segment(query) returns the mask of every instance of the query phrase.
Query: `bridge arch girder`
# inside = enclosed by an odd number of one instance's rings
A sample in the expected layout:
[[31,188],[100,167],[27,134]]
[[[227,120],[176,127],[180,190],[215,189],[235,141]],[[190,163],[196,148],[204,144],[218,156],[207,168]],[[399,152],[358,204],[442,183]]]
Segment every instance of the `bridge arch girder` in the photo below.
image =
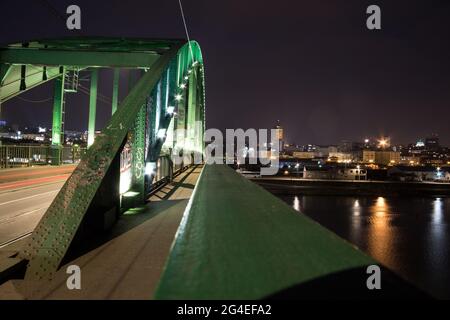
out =
[[[204,78],[203,60],[200,48],[197,42],[173,41],[144,74],[118,108],[108,123],[82,158],[79,164],[62,188],[40,221],[20,255],[29,261],[25,278],[31,280],[50,279],[58,269],[70,246],[76,237],[82,237],[87,230],[99,230],[98,226],[107,227],[119,217],[125,193],[133,193],[139,204],[146,198],[145,181],[154,179],[146,171],[147,161],[158,157],[168,135],[167,129],[175,128],[172,107],[179,105],[177,97],[185,91],[186,85],[198,87],[201,82],[202,93],[198,97],[198,102],[192,103],[192,99],[187,99],[185,106],[188,113],[192,113],[191,108],[198,110],[200,121],[204,124],[205,115]],[[127,190],[121,190],[124,165],[131,173],[130,183]],[[195,151],[203,152],[203,132],[195,132],[202,137],[196,137],[198,143]],[[193,81],[189,79],[191,73],[197,74]]]

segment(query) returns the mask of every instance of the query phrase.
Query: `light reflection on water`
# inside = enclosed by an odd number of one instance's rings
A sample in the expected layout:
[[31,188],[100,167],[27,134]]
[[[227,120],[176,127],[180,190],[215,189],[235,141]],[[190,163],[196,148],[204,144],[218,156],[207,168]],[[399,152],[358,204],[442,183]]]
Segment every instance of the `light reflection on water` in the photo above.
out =
[[450,198],[356,197],[334,196],[315,196],[298,195],[294,196],[280,196],[283,200],[292,205],[295,210],[310,217],[360,248],[388,267],[407,278],[413,283],[436,296],[450,298]]
[[298,197],[296,195],[294,198],[293,204],[293,208],[297,211],[302,212],[300,206],[300,202]]

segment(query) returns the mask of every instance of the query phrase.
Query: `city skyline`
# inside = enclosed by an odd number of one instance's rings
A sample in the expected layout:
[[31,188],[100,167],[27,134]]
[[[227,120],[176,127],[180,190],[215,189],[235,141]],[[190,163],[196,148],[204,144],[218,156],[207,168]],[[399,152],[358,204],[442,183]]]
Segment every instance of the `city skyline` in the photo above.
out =
[[[409,141],[403,142],[396,141],[390,136],[380,136],[368,135],[356,137],[350,137],[346,139],[331,141],[331,143],[316,143],[309,141],[302,143],[297,143],[297,141],[290,141],[284,140],[283,143],[290,146],[304,147],[307,146],[325,146],[332,145],[336,146],[345,142],[356,143],[370,143],[372,145],[378,145],[382,147],[384,143],[388,143],[391,146],[405,146],[414,145],[418,147],[428,139],[434,137],[442,142],[441,135],[435,133],[423,136],[417,136]],[[0,127],[6,128],[12,132],[10,133],[16,133],[20,131],[28,130],[30,132],[39,130],[39,133],[51,132],[51,123],[46,125],[42,124],[12,124],[5,120],[1,120]],[[82,129],[74,128],[68,128],[63,131],[65,132],[70,132],[85,133],[88,131],[87,127]],[[448,145],[440,143],[440,147],[448,148]],[[284,135],[288,133],[283,127]],[[40,129],[44,129],[45,131],[40,132]],[[231,127],[226,129],[232,129]],[[96,130],[99,132],[102,130]]]
[[[191,37],[200,41],[206,56],[205,67],[209,85],[206,94],[206,124],[208,128],[269,128],[274,119],[280,119],[287,131],[286,139],[298,143],[328,144],[358,136],[389,136],[401,144],[438,132],[443,144],[450,145],[450,128],[447,124],[450,78],[449,43],[441,40],[449,37],[446,19],[450,6],[442,1],[378,1],[383,13],[382,30],[369,31],[365,25],[367,1],[349,1],[344,4],[327,1],[315,3],[279,1],[275,6],[255,6],[254,2],[229,1],[225,3],[198,2],[184,4]],[[91,14],[101,14],[103,6],[87,1],[79,1],[79,5],[89,14],[83,15],[82,35],[89,35],[181,38],[185,37],[176,2],[170,2],[156,6],[147,1],[136,1],[136,7],[114,2],[100,21]],[[7,43],[22,39],[74,36],[52,10],[33,1],[9,4],[2,12],[18,10],[25,7],[26,23],[16,21],[11,14],[4,17],[0,23],[11,31],[0,36],[0,43]],[[13,99],[2,104],[2,113],[10,122],[35,121],[49,125],[51,121],[51,100],[39,104]],[[87,127],[87,107],[88,96],[78,93],[67,98],[67,128],[79,130]],[[23,98],[36,101],[50,99],[52,95],[52,82],[24,94]],[[106,97],[111,98],[112,76],[110,70],[101,70],[98,91]],[[111,113],[107,101],[98,101],[97,130],[104,126]],[[59,1],[53,6],[63,14],[69,1]],[[127,87],[127,75],[123,72],[120,85],[122,89]],[[121,20],[120,34],[110,28]]]

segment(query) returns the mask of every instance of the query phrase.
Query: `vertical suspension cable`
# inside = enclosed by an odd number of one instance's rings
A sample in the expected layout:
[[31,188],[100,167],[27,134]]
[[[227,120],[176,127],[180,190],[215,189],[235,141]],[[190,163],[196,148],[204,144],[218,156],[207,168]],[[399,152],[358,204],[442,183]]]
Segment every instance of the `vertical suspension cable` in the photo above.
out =
[[191,58],[194,63],[194,57],[192,47],[190,41],[190,39],[186,22],[183,7],[181,1],[182,0],[178,0],[181,14],[185,31],[188,42],[189,47],[191,55]]

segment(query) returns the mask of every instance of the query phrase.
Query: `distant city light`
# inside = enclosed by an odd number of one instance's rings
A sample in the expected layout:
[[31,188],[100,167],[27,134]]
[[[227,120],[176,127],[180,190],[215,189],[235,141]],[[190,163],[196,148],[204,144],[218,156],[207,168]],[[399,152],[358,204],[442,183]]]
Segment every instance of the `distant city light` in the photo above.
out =
[[382,139],[378,140],[379,147],[384,148],[389,146],[389,140],[386,138],[380,138]]
[[366,144],[369,143],[369,139],[365,139],[364,141]]

